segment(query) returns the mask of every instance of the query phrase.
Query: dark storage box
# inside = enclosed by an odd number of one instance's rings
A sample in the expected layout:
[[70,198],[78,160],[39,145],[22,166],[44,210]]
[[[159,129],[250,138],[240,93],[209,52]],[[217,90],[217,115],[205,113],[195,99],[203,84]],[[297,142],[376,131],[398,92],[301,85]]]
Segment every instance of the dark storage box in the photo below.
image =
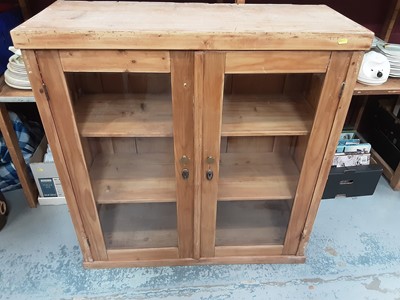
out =
[[373,148],[385,161],[393,170],[396,170],[400,162],[400,119],[387,110],[380,99],[376,101],[372,101],[368,105],[362,119],[360,131],[364,138],[371,144]]
[[373,194],[375,190],[380,177],[382,173],[382,167],[376,164],[371,164],[371,165],[348,167],[332,167],[328,179],[322,199],[333,198],[338,196],[351,197],[371,195]]

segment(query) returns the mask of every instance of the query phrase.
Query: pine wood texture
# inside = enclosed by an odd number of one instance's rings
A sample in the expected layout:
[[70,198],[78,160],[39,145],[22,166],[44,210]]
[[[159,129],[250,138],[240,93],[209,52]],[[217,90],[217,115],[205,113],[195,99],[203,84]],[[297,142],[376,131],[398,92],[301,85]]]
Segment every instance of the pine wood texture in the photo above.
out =
[[[201,168],[202,172],[201,176],[202,180],[201,187],[202,191],[201,214],[201,257],[213,257],[215,254],[215,239],[216,217],[217,209],[216,204],[218,192],[220,150],[222,114],[224,78],[225,58],[224,53],[216,52],[207,52],[204,56],[203,100],[205,102],[203,106],[202,127],[202,136],[203,136]],[[213,172],[213,178],[207,181],[206,173],[209,169]],[[207,161],[208,156],[214,158],[215,162],[210,165]]]
[[[90,179],[81,143],[69,92],[57,51],[35,51],[42,79],[46,84],[49,98],[49,102],[51,114],[54,121],[58,137],[61,142],[62,152],[65,158],[65,165],[70,177],[73,191],[75,195],[86,233],[90,241],[91,252],[94,260],[107,260],[107,255],[102,231],[97,213],[96,205],[91,187]],[[38,89],[45,93],[43,87]]]
[[106,261],[84,262],[84,267],[89,269],[108,268],[120,268],[143,267],[177,266],[200,265],[206,265],[237,264],[295,264],[304,263],[306,259],[304,256],[299,256],[268,255],[264,256],[240,256],[220,257],[202,258],[198,260],[192,259],[174,259],[152,260],[146,260],[140,261],[136,260],[116,261]]
[[[177,203],[179,254],[179,258],[189,258],[193,257],[194,238],[194,167],[193,157],[194,159],[194,109],[194,105],[193,101],[194,95],[194,53],[191,51],[177,51],[171,53],[171,78],[172,94],[174,151],[175,161],[176,197]],[[184,170],[189,171],[189,177],[185,180],[182,175]],[[182,160],[183,156],[187,158],[187,163]]]
[[4,103],[0,103],[0,130],[5,142],[10,155],[11,159],[16,171],[25,196],[29,206],[32,208],[36,207],[37,203],[37,199],[38,193],[37,189],[32,177],[30,175],[19,145],[18,139],[15,132],[11,121],[9,115],[8,111]]
[[329,52],[323,52],[298,51],[294,52],[288,51],[272,51],[264,52],[262,51],[249,53],[248,51],[233,51],[226,53],[226,65],[225,70],[226,74],[248,74],[267,73],[271,74],[276,73],[324,73],[329,62],[330,54]]
[[224,257],[253,256],[253,257],[270,255],[271,256],[278,255],[282,255],[283,245],[265,245],[257,246],[254,245],[250,246],[216,246],[215,251],[215,257]]
[[275,255],[277,256],[272,255],[258,256],[243,256],[237,255],[239,256],[221,257],[201,258],[198,264],[297,264],[305,262],[305,257],[301,256]]
[[295,193],[299,177],[299,171],[294,163],[287,154],[275,153],[255,153],[247,152],[245,153],[225,153],[221,154],[220,170],[218,188],[218,200],[222,201],[243,200],[286,200],[294,198]]
[[171,95],[160,95],[154,94],[150,95],[144,94],[89,94],[81,97],[75,107],[77,123],[80,134],[85,137],[172,137],[173,133],[172,118],[172,104]]
[[[335,98],[330,100],[330,105],[335,107],[333,112],[334,116],[330,132],[327,136],[326,147],[325,153],[323,157],[323,163],[320,169],[316,182],[315,188],[311,197],[309,208],[301,236],[300,242],[297,251],[297,255],[304,255],[305,246],[309,239],[311,231],[330,171],[333,158],[346,117],[351,100],[359,69],[363,56],[363,52],[354,52],[352,53],[335,53],[332,58],[332,62],[331,73],[328,73],[327,85],[331,84],[338,85],[333,82],[339,78],[345,83],[341,94],[338,93],[331,96]],[[338,91],[341,87],[330,87],[334,90]],[[329,83],[331,74],[336,77]],[[340,66],[348,60],[347,67]],[[325,84],[323,89],[321,97],[324,94]],[[324,105],[324,101],[318,105]],[[324,115],[328,118],[327,114]]]
[[133,203],[156,202],[175,202],[177,197],[176,192],[176,184],[174,166],[174,158],[171,154],[148,153],[144,154],[118,153],[113,155],[101,154],[96,157],[90,170],[90,174],[93,192],[96,202],[100,204]]
[[248,4],[244,5],[226,4],[178,3],[113,2],[57,1],[42,12],[11,31],[15,47],[23,49],[156,49],[179,50],[277,50],[369,50],[373,33],[324,5],[268,5]]
[[288,97],[279,95],[275,97],[274,96],[264,97],[266,96],[237,95],[233,96],[225,96],[224,99],[222,115],[222,136],[262,136],[269,135],[273,136],[286,135],[307,135],[311,129],[313,118],[310,106],[303,100],[301,96],[293,97]]
[[[80,243],[84,252],[86,267],[150,266],[231,263],[304,263],[303,250],[314,221],[340,127],[345,118],[363,51],[370,48],[372,33],[324,5],[259,5],[168,3],[58,1],[11,32],[15,45],[23,49],[41,49],[26,54],[28,61],[38,65],[32,74],[34,94],[41,98],[38,104],[55,153]],[[189,178],[182,177],[182,170],[188,171]],[[206,178],[209,171],[214,175]]]
[[93,260],[92,251],[89,245],[87,234],[85,230],[83,219],[77,201],[77,199],[73,190],[71,180],[66,167],[65,157],[61,149],[61,144],[57,132],[54,120],[51,111],[49,103],[43,90],[42,83],[43,83],[36,56],[34,51],[27,50],[23,50],[22,53],[25,65],[27,69],[30,82],[33,88],[33,92],[45,131],[47,140],[51,146],[52,151],[55,161],[56,168],[63,187],[66,199],[71,216],[72,221],[77,237],[83,256],[84,262],[92,262]]
[[[329,138],[336,115],[340,104],[340,95],[343,84],[345,84],[350,62],[353,70],[355,62],[351,60],[352,52],[333,52],[331,58],[330,64],[327,71],[319,99],[312,130],[310,136],[304,158],[303,165],[299,180],[299,188],[297,189],[290,220],[285,240],[283,254],[296,254],[303,231],[311,201],[318,179],[319,173],[321,168],[328,170],[332,162],[324,156],[328,145],[332,148],[334,144],[328,144]],[[350,76],[349,80],[354,88],[355,78]],[[325,186],[326,181],[321,181],[319,189]],[[342,109],[344,116],[347,111],[347,107]],[[350,101],[351,97],[346,95],[345,100]],[[332,155],[329,159],[333,159],[333,152]]]
[[35,102],[35,101],[32,90],[26,90],[16,89],[11,87],[6,84],[4,80],[4,76],[0,76],[0,102]]
[[196,51],[194,57],[194,111],[193,115],[194,119],[194,177],[194,244],[193,254],[195,259],[199,259],[201,254],[201,220],[202,198],[202,182],[203,172],[202,168],[203,158],[202,148],[203,132],[202,124],[204,99],[203,100],[204,72],[204,52],[200,51]]
[[355,86],[354,92],[354,95],[373,95],[400,94],[400,79],[396,78],[389,78],[386,83],[382,84],[383,85],[371,86],[358,83]]
[[170,60],[168,51],[145,51],[103,50],[71,51],[60,51],[60,57],[63,68],[65,72],[130,72],[145,72],[168,73],[170,72]]
[[[76,117],[80,134],[85,137],[172,137],[172,114],[171,95],[155,94],[150,95],[142,94],[89,94],[81,97],[76,106]],[[239,96],[226,96],[223,103],[222,136],[230,136],[301,135],[309,134],[312,125],[313,115],[311,108],[300,96],[294,97],[280,96],[280,95],[268,97],[245,95]]]
[[[275,137],[266,136],[260,137],[256,137],[250,136],[252,137],[237,137],[221,138],[221,153],[245,153],[249,152],[258,153],[264,153],[273,152],[275,141]],[[226,139],[226,145],[223,145],[222,140]]]
[[134,249],[121,249],[117,250],[113,249],[107,250],[107,254],[110,261],[137,261],[156,260],[160,260],[178,259],[179,257],[178,249],[176,247],[172,247],[168,248],[164,247],[165,248],[156,248]]

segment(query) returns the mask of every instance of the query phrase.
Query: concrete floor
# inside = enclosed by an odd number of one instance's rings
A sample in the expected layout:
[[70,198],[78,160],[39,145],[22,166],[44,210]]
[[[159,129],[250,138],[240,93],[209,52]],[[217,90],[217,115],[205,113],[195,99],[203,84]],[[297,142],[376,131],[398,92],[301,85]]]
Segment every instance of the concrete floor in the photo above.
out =
[[12,209],[8,224],[0,233],[0,299],[205,299],[392,299],[400,299],[400,192],[393,192],[385,180],[381,179],[374,196],[354,198],[324,200],[321,205],[310,242],[306,253],[308,258],[306,263],[301,265],[240,265],[216,266],[141,268],[102,270],[86,270],[82,268],[80,252],[66,206],[28,208],[24,201],[21,191],[7,192],[6,197],[11,200]]

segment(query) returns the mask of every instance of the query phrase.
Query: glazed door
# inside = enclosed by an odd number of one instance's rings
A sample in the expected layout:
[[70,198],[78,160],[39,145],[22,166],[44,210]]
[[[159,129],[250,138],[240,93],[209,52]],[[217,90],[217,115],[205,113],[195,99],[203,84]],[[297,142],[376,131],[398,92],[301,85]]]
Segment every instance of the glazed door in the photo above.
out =
[[193,195],[194,191],[193,148],[193,138],[194,52],[142,51],[104,51],[72,50],[68,51],[37,51],[36,55],[47,91],[52,113],[72,184],[71,188],[76,197],[94,261],[117,260],[127,261],[189,258],[193,257]]
[[340,91],[346,79],[352,53],[335,53],[320,51],[275,51],[239,52],[208,52],[204,58],[204,81],[202,173],[201,240],[201,257],[210,259],[217,257],[219,262],[224,257],[242,256],[250,258],[271,256],[297,255],[298,249],[306,219],[323,161],[329,136],[341,96]]

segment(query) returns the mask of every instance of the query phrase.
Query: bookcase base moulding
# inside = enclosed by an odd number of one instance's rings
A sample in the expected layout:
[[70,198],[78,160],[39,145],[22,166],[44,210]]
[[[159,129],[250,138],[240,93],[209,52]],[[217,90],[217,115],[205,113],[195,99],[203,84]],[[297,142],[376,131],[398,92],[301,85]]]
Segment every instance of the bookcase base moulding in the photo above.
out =
[[114,267],[249,263],[300,263],[305,261],[304,252],[318,208],[353,91],[363,51],[368,49],[372,40],[371,32],[325,6],[200,4],[59,1],[12,31],[14,44],[22,49],[37,103],[52,150],[83,255],[85,267]]

